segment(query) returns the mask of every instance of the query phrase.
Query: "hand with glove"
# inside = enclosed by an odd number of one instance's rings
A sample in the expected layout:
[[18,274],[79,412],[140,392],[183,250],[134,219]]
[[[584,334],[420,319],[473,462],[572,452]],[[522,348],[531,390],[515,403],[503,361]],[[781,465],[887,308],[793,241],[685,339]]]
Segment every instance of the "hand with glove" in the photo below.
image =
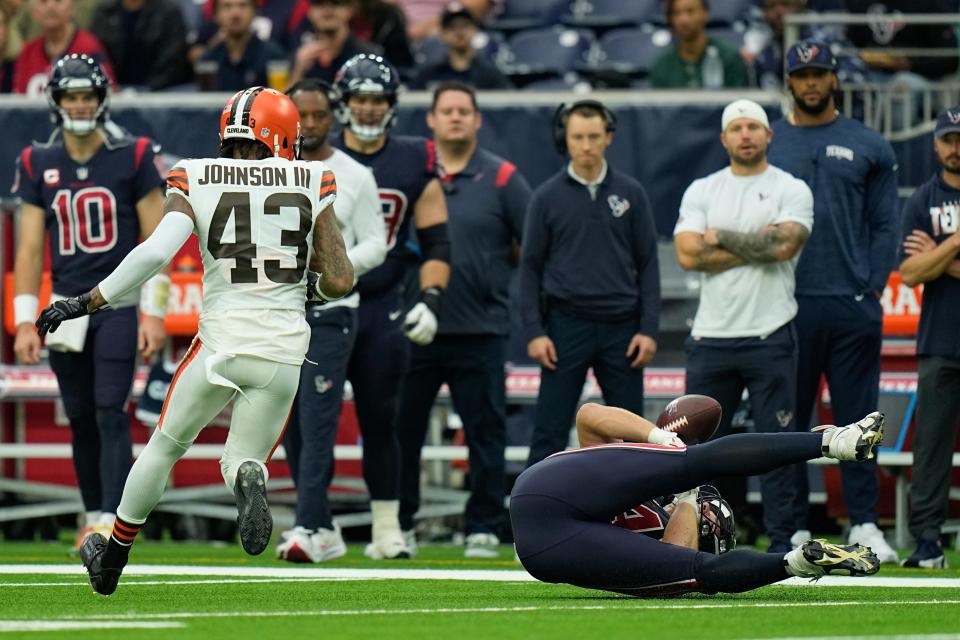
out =
[[438,320],[443,290],[437,287],[430,287],[421,291],[420,299],[406,315],[403,323],[405,335],[414,343],[421,346],[429,344],[433,341],[438,327]]
[[35,323],[41,338],[49,332],[55,332],[62,322],[87,315],[91,312],[88,308],[91,301],[91,293],[86,293],[79,296],[56,301],[43,310]]
[[682,448],[687,446],[679,436],[674,432],[665,430],[655,426],[649,433],[647,437],[647,443],[652,444]]

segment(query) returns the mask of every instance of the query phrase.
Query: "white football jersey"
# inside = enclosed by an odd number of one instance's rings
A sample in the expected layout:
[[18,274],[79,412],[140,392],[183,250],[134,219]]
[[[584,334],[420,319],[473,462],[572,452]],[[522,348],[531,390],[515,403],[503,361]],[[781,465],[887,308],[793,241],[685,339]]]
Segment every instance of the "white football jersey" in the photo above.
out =
[[276,157],[257,161],[218,158],[182,160],[172,169],[167,180],[167,193],[180,193],[191,203],[196,221],[195,232],[198,237],[204,269],[199,335],[202,342],[218,353],[250,354],[282,362],[301,364],[309,342],[309,329],[304,319],[306,273],[316,216],[335,201],[337,189],[334,174],[321,162],[290,161]]

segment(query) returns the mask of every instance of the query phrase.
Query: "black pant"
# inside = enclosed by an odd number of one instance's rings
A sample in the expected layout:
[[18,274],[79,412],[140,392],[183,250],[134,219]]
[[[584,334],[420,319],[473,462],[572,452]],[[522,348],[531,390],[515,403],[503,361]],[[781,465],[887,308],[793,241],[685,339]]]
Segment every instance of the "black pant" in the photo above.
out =
[[607,405],[626,409],[640,415],[644,414],[643,369],[630,367],[631,359],[625,354],[630,341],[637,331],[636,322],[632,320],[617,322],[600,322],[578,318],[553,309],[547,316],[546,331],[556,347],[558,360],[555,371],[542,368],[535,423],[527,466],[531,466],[550,455],[565,448],[568,443],[570,431],[588,369],[592,367]]
[[403,333],[402,326],[405,308],[398,288],[363,297],[359,306],[357,335],[346,373],[352,384],[359,428],[361,432],[363,453],[362,472],[372,500],[397,500],[399,492],[399,449],[395,429],[396,413],[401,381],[409,365],[410,342]]
[[782,555],[739,550],[718,556],[662,542],[611,524],[612,517],[657,496],[673,494],[696,487],[716,476],[731,474],[754,475],[770,472],[780,466],[820,457],[821,436],[816,433],[734,435],[684,449],[645,446],[598,446],[561,453],[530,467],[518,478],[511,497],[511,518],[518,556],[525,569],[539,580],[638,595],[659,595],[677,591],[740,592],[787,578]]
[[910,530],[917,539],[938,540],[941,527],[946,519],[951,481],[952,457],[960,412],[960,359],[931,356],[922,356],[919,360],[919,370],[917,416],[913,448],[914,457],[912,482],[910,494]]
[[[829,385],[834,424],[841,425],[852,423],[877,410],[878,405],[882,327],[882,310],[879,300],[872,294],[854,296],[797,296],[799,308],[795,321],[799,345],[797,407],[797,425],[800,430],[809,429],[821,375],[825,375]],[[876,507],[879,491],[876,458],[863,462],[840,462],[844,498],[852,525],[877,522]],[[808,495],[807,465],[796,465],[798,491],[795,506],[796,529],[807,529]]]
[[125,406],[134,377],[137,354],[138,311],[134,306],[115,310],[102,311],[92,315],[83,351],[78,353],[49,351],[50,365],[57,378],[60,392],[72,431],[73,461],[80,491],[85,510],[115,513],[132,463],[132,449],[129,419]]
[[334,472],[334,447],[340,416],[347,366],[356,336],[357,310],[349,307],[334,307],[325,309],[317,304],[307,308],[306,317],[311,329],[310,345],[301,371],[296,410],[292,412],[284,438],[288,464],[298,492],[295,524],[310,529],[333,529],[332,515],[327,494]]
[[401,452],[401,488],[400,521],[402,529],[413,529],[414,516],[420,505],[420,462],[431,410],[441,385],[446,382],[449,386],[454,408],[462,419],[469,453],[470,475],[470,493],[465,512],[465,533],[499,533],[503,520],[506,431],[505,408],[504,337],[492,335],[441,335],[427,346],[413,346],[411,366],[401,388],[397,430]]
[[[722,407],[722,420],[715,437],[728,435],[732,418],[739,404],[744,388],[748,389],[753,418],[758,432],[777,433],[794,431],[797,355],[795,331],[791,322],[764,338],[689,338],[687,344],[686,393],[709,395],[716,399]],[[795,472],[791,467],[782,467],[761,476],[760,480],[764,512],[764,524],[769,537],[771,550],[786,551],[790,549],[790,538],[795,530],[794,506],[796,489]]]

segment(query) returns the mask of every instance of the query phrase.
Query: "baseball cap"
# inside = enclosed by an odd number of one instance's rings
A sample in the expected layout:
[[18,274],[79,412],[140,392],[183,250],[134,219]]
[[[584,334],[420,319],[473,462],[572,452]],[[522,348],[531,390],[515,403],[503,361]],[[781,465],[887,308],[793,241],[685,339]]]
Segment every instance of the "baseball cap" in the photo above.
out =
[[442,28],[447,28],[456,18],[465,18],[476,25],[476,19],[464,5],[459,2],[451,2],[445,6],[441,14],[440,21]]
[[935,137],[939,138],[949,133],[956,132],[960,132],[960,106],[954,106],[946,109],[938,116],[934,132]]
[[808,68],[817,68],[835,71],[837,66],[836,60],[829,46],[821,42],[809,41],[804,41],[793,45],[788,51],[786,58],[787,62],[786,66],[788,75],[798,70]]
[[739,99],[729,104],[724,110],[722,114],[722,131],[726,130],[730,123],[737,119],[746,118],[759,122],[769,129],[769,122],[768,117],[764,109],[757,103],[753,101],[745,99]]

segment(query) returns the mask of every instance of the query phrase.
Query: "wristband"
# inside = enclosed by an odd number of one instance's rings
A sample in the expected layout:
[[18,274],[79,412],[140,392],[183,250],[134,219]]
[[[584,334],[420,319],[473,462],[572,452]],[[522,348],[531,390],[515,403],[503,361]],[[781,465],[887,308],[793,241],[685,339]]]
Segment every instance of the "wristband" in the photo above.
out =
[[152,277],[142,286],[141,290],[140,309],[143,314],[160,318],[165,318],[167,314],[170,286],[170,277],[164,274],[157,274]]
[[439,317],[442,299],[444,294],[444,290],[434,286],[422,290],[420,294],[420,302],[424,303],[436,317]]
[[27,323],[33,325],[37,318],[38,314],[39,303],[38,296],[30,294],[19,294],[14,297],[13,303],[14,305],[14,313],[15,325],[19,326],[20,324]]
[[[341,299],[344,296],[330,296],[324,293],[321,288],[321,283],[323,280],[323,274],[316,272],[308,272],[311,273],[315,273],[316,279],[313,288],[313,294],[309,299],[313,301],[330,302]],[[308,282],[311,280],[308,276]]]

